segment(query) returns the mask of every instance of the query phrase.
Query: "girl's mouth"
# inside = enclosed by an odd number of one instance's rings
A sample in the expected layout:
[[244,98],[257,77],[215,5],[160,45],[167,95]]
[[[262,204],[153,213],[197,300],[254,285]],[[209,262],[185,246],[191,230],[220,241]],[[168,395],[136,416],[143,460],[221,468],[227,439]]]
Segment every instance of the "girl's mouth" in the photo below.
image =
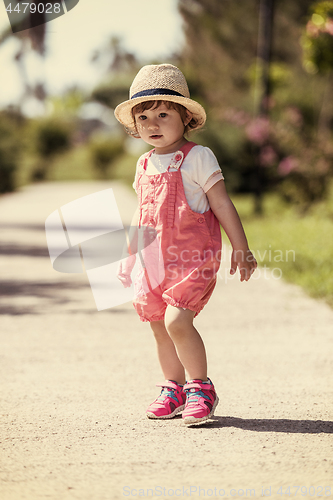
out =
[[151,135],[150,138],[154,139],[158,139],[162,137],[162,135]]

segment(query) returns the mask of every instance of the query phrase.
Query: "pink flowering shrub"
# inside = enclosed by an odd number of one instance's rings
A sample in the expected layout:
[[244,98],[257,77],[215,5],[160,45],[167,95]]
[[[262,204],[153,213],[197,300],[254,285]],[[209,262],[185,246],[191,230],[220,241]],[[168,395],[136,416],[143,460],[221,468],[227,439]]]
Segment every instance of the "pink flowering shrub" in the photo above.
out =
[[240,156],[241,169],[248,180],[248,185],[252,187],[252,193],[256,188],[256,183],[260,182],[260,186],[264,191],[272,189],[278,190],[286,201],[299,205],[302,211],[307,210],[311,204],[325,197],[329,177],[332,173],[333,157],[333,147],[329,141],[320,141],[306,128],[301,110],[293,104],[275,113],[274,120],[263,117],[253,118],[244,112],[229,108],[224,115],[224,121],[243,130],[243,144]]
[[246,125],[245,131],[247,138],[253,143],[259,145],[257,146],[262,146],[268,142],[270,133],[269,128],[269,120],[263,117],[259,117],[249,121]]

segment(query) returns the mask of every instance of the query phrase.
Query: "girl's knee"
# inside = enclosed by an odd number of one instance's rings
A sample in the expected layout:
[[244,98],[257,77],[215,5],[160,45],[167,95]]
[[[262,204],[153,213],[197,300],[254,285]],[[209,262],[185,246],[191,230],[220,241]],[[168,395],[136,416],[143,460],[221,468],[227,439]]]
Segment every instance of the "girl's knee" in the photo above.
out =
[[153,332],[155,339],[158,341],[165,339],[167,337],[169,337],[169,335],[166,329],[165,324],[163,320],[159,321],[155,321],[150,323],[151,328]]
[[172,306],[168,306],[165,317],[165,326],[171,338],[176,336],[181,335],[190,327],[192,327],[193,323],[194,312],[187,309],[177,308]]

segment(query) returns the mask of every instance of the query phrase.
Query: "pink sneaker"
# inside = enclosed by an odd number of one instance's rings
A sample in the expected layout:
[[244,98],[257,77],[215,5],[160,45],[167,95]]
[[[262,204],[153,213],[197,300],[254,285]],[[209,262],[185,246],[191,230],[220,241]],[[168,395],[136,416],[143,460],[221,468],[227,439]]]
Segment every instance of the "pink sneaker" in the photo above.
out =
[[148,408],[146,413],[148,418],[159,419],[166,419],[173,418],[176,414],[180,412],[184,409],[185,405],[186,396],[183,390],[183,385],[178,385],[175,381],[168,380],[160,384],[156,385],[163,388],[159,396]]
[[203,422],[207,420],[213,416],[216,407],[219,401],[219,399],[215,391],[214,386],[210,379],[208,378],[209,383],[203,383],[202,380],[193,380],[184,385],[184,391],[186,394],[186,405],[182,415],[185,424],[195,424]]

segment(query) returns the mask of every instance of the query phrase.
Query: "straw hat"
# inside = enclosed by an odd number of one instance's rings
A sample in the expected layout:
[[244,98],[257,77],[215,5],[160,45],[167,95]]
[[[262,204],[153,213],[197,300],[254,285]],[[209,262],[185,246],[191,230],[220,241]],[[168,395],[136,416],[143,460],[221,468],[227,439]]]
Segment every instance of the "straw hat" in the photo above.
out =
[[134,79],[129,91],[129,100],[122,103],[117,106],[114,112],[117,120],[129,130],[135,132],[135,125],[131,111],[133,107],[142,102],[160,100],[171,101],[182,105],[191,112],[198,123],[192,130],[198,129],[204,125],[206,118],[206,114],[204,108],[197,102],[191,99],[187,83],[183,74],[177,67],[170,64],[161,64],[159,65],[147,65],[142,67]]

